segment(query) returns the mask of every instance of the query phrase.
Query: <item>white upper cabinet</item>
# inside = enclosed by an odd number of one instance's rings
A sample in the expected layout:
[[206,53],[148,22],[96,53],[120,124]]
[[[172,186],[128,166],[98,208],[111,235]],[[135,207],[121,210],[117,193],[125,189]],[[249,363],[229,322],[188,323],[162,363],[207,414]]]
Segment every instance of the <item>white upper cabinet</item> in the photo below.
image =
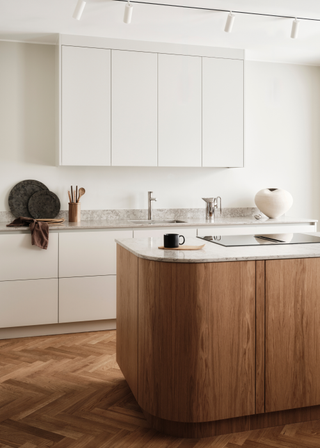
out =
[[243,155],[244,151],[243,132],[244,127],[243,112],[244,103],[243,92],[243,61],[239,60],[210,58],[203,57],[203,64],[203,166],[208,167],[243,167]]
[[244,54],[242,50],[153,43],[78,36],[59,36],[60,58],[60,148],[59,161],[60,165],[104,166],[217,167],[243,167],[244,139]]
[[61,46],[61,52],[61,142],[60,165],[84,165],[89,166],[110,165],[110,50],[103,49],[67,46]]
[[186,167],[201,167],[201,57],[180,55],[158,54],[158,156],[159,166]]
[[112,50],[112,166],[157,166],[157,53]]

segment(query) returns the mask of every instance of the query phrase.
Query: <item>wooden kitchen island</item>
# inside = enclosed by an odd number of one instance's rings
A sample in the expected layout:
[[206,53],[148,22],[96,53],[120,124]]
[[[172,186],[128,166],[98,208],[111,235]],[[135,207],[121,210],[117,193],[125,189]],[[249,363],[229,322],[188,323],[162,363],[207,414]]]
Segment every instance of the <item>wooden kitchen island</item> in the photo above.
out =
[[[117,361],[137,401],[151,426],[165,433],[180,437],[204,437],[304,421],[320,419],[320,244],[228,248],[209,243],[200,251],[171,251],[158,250],[162,240],[148,239],[117,240]],[[203,240],[189,239],[188,244],[200,245]]]

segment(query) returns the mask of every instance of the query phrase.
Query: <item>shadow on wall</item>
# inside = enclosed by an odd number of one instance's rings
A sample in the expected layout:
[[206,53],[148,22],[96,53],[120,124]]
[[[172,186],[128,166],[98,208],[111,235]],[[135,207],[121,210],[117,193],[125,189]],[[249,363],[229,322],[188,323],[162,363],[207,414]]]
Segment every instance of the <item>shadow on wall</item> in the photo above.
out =
[[0,115],[4,118],[0,125],[0,138],[1,160],[40,165],[55,165],[55,47],[50,45],[37,45],[7,42],[0,42],[0,64],[3,69],[0,75],[1,95]]

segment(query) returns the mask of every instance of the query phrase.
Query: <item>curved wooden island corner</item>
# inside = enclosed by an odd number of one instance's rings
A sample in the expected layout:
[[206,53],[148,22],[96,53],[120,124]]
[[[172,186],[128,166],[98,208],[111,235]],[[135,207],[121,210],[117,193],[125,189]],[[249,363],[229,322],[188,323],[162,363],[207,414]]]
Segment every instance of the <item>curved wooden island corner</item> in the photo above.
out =
[[[160,240],[125,239],[117,242],[117,361],[150,426],[164,433],[178,437],[204,437],[305,421],[320,419],[320,244],[231,248],[226,248],[208,242],[201,251],[159,251]],[[189,240],[188,244],[199,244],[199,240]]]

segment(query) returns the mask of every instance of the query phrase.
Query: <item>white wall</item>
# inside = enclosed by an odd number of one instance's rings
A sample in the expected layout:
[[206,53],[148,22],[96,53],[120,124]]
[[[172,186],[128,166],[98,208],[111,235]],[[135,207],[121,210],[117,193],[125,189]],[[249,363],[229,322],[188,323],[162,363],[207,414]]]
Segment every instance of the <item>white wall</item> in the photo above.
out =
[[289,190],[294,198],[294,204],[288,215],[292,216],[320,219],[319,191],[320,145],[320,67],[254,62],[246,62],[245,103],[245,169],[157,168],[77,167],[55,167],[55,137],[54,46],[0,42],[0,211],[8,210],[8,195],[12,187],[18,182],[25,179],[36,179],[44,183],[60,197],[62,209],[67,209],[67,191],[71,184],[85,187],[87,192],[82,203],[82,209],[147,208],[147,191],[152,189],[158,200],[154,208],[173,208],[204,207],[203,197],[221,195],[224,207],[254,207],[254,194],[264,187],[279,187]]

